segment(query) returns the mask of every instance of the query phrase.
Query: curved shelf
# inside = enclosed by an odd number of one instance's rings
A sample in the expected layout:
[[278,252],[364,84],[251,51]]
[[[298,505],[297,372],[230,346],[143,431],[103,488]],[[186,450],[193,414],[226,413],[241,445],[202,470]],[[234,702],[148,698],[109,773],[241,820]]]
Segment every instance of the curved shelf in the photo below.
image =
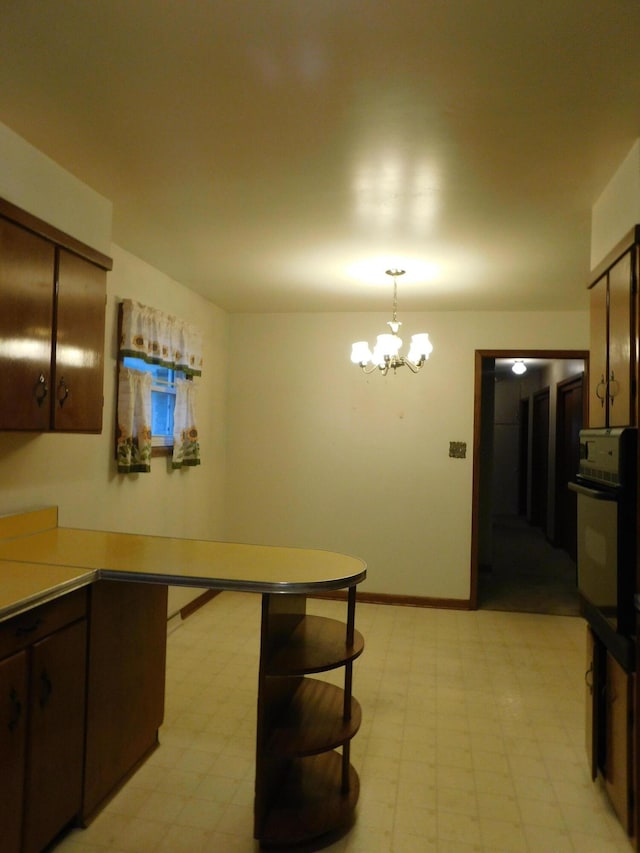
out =
[[302,675],[326,671],[343,666],[356,658],[362,653],[364,646],[364,639],[358,631],[354,630],[353,644],[349,645],[346,641],[346,626],[343,622],[325,617],[306,615],[289,635],[286,642],[271,655],[266,663],[265,674],[271,676],[281,676]]
[[351,823],[359,794],[359,778],[354,768],[349,766],[349,790],[343,793],[341,789],[342,771],[342,756],[336,752],[326,752],[319,755],[292,761],[287,775],[279,789],[277,796],[269,809],[260,841],[262,846],[293,845],[312,840],[347,826]]
[[335,749],[354,737],[361,725],[361,708],[357,700],[351,697],[351,715],[348,720],[343,717],[344,710],[345,692],[339,687],[316,679],[304,678],[300,683],[287,709],[279,719],[273,730],[267,746],[269,751],[283,757],[308,756]]

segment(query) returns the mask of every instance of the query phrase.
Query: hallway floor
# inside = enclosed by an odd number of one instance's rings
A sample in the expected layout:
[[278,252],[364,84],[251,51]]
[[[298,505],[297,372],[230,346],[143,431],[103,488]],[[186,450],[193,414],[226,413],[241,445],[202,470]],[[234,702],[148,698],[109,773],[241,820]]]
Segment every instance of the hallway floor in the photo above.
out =
[[[354,693],[363,708],[363,725],[352,745],[352,760],[362,781],[356,826],[328,849],[334,853],[496,853],[613,853],[632,849],[600,786],[590,781],[583,743],[585,626],[581,618],[480,610],[469,612],[358,604],[356,622],[365,639],[365,652],[354,664]],[[260,612],[259,595],[224,592],[181,624],[168,638],[166,713],[159,748],[87,830],[75,830],[56,848],[56,853],[232,853],[257,851],[252,835],[255,716]],[[308,612],[344,619],[346,606],[338,601],[309,601]],[[340,684],[339,672],[327,675]]]
[[494,519],[492,534],[493,540],[491,572],[479,572],[478,603],[480,608],[485,609],[560,615],[579,615],[576,571],[576,564],[564,550],[553,547],[548,541],[541,529],[533,527],[521,516],[500,516]]

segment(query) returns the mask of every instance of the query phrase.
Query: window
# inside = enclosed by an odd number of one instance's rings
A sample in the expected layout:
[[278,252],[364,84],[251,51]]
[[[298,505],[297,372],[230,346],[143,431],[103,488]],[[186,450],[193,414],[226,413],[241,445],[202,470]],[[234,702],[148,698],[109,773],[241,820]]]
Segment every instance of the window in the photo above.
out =
[[200,465],[200,448],[196,409],[197,387],[190,379],[202,373],[202,337],[198,330],[189,323],[126,298],[121,304],[119,315],[119,364],[116,436],[116,456],[118,473],[131,474],[151,472],[151,456],[170,455],[172,470]]
[[124,366],[151,374],[152,378],[151,393],[152,417],[152,447],[169,447],[173,445],[173,419],[175,404],[176,392],[175,379],[185,378],[184,372],[156,364],[151,364],[139,358],[124,356],[123,361]]

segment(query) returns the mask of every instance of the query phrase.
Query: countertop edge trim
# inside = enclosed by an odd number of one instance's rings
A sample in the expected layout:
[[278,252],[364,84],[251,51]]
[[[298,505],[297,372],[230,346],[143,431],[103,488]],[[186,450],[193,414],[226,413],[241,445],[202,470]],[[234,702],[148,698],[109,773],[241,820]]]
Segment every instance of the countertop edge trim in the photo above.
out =
[[91,570],[85,574],[72,580],[60,583],[43,591],[22,599],[0,611],[0,623],[40,606],[48,603],[74,591],[90,585],[99,579],[99,571]]
[[343,589],[356,585],[366,578],[366,568],[356,574],[343,578],[309,582],[273,582],[238,580],[219,578],[189,577],[147,572],[142,573],[117,570],[101,569],[97,571],[98,579],[127,582],[142,582],[182,587],[191,587],[224,591],[235,591],[265,593],[298,594],[308,594],[324,590],[336,590]]

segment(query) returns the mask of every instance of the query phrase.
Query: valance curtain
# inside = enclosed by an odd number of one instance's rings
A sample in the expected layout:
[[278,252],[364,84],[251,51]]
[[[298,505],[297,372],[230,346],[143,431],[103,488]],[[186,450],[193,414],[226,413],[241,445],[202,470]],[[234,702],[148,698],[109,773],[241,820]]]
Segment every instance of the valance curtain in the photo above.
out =
[[[121,333],[119,355],[117,463],[119,473],[149,473],[152,447],[152,375],[148,373],[124,367],[121,360],[128,356],[141,359],[150,364],[158,364],[176,371],[181,371],[189,377],[200,376],[202,369],[202,339],[197,329],[187,322],[127,299],[122,302]],[[196,410],[196,388],[192,379],[177,379],[175,381],[174,436],[172,469],[200,465],[200,454]]]
[[179,370],[190,376],[200,376],[202,369],[202,342],[200,334],[194,326],[180,319],[131,300],[125,299],[122,304],[122,327],[120,345],[120,355],[141,358],[149,363],[159,364],[172,369]]

